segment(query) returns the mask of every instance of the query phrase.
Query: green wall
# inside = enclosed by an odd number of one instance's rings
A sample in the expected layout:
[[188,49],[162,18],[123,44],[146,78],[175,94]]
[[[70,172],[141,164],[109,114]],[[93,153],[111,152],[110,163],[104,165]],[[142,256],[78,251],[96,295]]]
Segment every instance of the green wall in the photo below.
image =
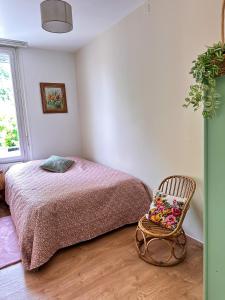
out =
[[205,210],[205,298],[208,300],[225,300],[225,77],[221,77],[217,79],[217,90],[222,95],[221,100],[222,103],[216,118],[205,122],[205,197],[206,201]]

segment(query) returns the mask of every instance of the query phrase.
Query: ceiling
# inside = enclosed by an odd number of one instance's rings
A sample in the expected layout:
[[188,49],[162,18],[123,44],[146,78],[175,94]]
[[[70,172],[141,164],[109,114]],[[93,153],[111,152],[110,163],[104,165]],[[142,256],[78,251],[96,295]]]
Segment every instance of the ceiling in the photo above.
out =
[[30,46],[34,47],[59,50],[74,51],[86,44],[99,34],[105,31],[138,7],[146,0],[67,0],[73,7],[74,30],[72,32],[64,34],[55,34],[46,32],[41,28],[40,7],[41,0],[5,0],[0,2],[0,38],[9,39],[20,40],[28,42]]

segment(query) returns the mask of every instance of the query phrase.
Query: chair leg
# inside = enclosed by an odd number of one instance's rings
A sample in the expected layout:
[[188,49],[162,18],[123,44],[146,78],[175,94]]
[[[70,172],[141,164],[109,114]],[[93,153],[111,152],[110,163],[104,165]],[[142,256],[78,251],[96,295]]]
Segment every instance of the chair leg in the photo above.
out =
[[[185,233],[183,229],[179,235],[175,237],[163,238],[157,237],[153,237],[141,231],[139,227],[137,227],[136,234],[136,245],[138,253],[140,258],[149,263],[158,266],[172,266],[177,264],[181,262],[185,259],[186,253],[186,237]],[[163,249],[168,249],[168,253],[165,258],[155,256]],[[156,241],[159,241],[162,245],[157,253],[152,249]]]

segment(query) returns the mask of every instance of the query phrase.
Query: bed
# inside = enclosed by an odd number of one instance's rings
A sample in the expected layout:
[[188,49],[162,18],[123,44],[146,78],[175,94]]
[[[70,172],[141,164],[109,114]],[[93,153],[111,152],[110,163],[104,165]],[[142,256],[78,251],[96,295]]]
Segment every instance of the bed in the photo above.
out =
[[54,173],[45,171],[40,168],[41,160],[32,161],[12,166],[6,174],[5,193],[5,198],[10,208],[12,218],[15,225],[20,247],[23,265],[26,270],[36,269],[48,261],[58,249],[73,245],[82,241],[86,241],[100,235],[118,228],[127,224],[135,223],[149,208],[150,196],[146,187],[140,180],[127,174],[93,162],[77,157],[73,157],[75,163],[66,173]]

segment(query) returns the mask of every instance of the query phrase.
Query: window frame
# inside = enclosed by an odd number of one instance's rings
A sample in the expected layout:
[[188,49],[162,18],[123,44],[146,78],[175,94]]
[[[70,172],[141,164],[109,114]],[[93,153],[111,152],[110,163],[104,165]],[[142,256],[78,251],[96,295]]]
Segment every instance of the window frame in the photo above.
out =
[[17,49],[12,47],[8,47],[0,46],[0,53],[4,53],[9,55],[10,63],[12,78],[12,82],[14,93],[15,108],[16,112],[18,130],[19,134],[19,138],[20,150],[21,154],[20,156],[0,158],[0,164],[14,163],[18,162],[22,162],[28,160],[29,154],[29,143],[27,127],[26,125],[25,104],[23,100],[22,94],[21,74],[20,76],[19,59]]

